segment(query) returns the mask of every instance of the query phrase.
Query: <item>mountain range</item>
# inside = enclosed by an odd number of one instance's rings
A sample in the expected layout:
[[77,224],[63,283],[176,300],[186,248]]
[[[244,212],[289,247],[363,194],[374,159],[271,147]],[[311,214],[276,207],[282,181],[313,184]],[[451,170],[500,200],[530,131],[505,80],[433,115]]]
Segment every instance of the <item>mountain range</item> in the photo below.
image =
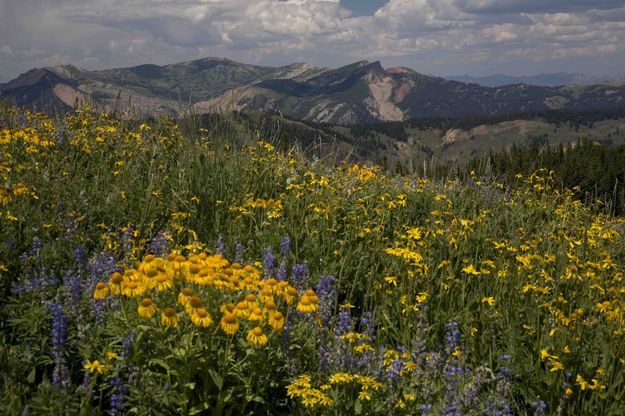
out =
[[0,86],[0,98],[10,99],[19,105],[50,112],[63,111],[86,104],[105,111],[129,112],[133,115],[179,115],[234,110],[242,112],[273,111],[297,119],[327,123],[348,124],[403,120],[426,117],[457,117],[471,115],[488,115],[551,109],[580,110],[610,109],[625,107],[625,85],[610,84],[563,86],[538,86],[522,84],[489,87],[424,75],[405,67],[385,68],[378,62],[361,61],[335,69],[316,67],[300,63],[277,67],[251,65],[218,58],[208,58],[163,66],[147,64],[128,68],[89,71],[70,65],[33,69]]
[[615,85],[621,84],[625,81],[625,77],[603,77],[591,76],[583,74],[574,74],[562,72],[556,73],[546,73],[528,76],[512,76],[500,74],[496,74],[487,76],[472,76],[466,75],[446,76],[445,79],[466,83],[472,83],[490,87],[499,87],[507,85],[520,84],[524,84],[538,86],[551,86],[549,87],[561,86],[605,84],[611,83]]

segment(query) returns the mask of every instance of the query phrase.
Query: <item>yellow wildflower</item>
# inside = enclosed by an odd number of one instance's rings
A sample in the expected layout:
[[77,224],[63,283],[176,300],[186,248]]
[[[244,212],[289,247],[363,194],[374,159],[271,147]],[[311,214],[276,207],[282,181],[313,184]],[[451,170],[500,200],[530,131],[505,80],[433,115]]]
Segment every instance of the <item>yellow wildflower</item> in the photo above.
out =
[[213,322],[211,317],[207,310],[203,307],[201,307],[196,309],[194,314],[190,316],[192,321],[194,325],[201,327],[206,327],[210,326]]
[[111,366],[100,363],[97,359],[93,361],[87,360],[87,362],[84,366],[84,368],[90,372],[92,374],[94,373],[103,374],[107,373]]
[[138,307],[138,315],[144,318],[149,318],[153,316],[156,312],[157,309],[156,306],[151,299],[147,298],[144,298],[140,303]]
[[178,324],[178,318],[175,309],[170,307],[166,307],[163,311],[161,315],[161,324],[165,327],[171,327],[169,326],[176,327]]
[[390,285],[397,286],[397,277],[395,276],[387,276],[383,279]]
[[237,304],[233,312],[236,317],[241,318],[246,318],[250,315],[250,310],[249,310],[246,302],[242,301]]
[[260,346],[267,344],[268,340],[267,336],[266,336],[261,328],[257,326],[249,331],[246,338],[249,343],[253,345],[262,345]]
[[294,287],[290,287],[290,286],[285,289],[284,294],[284,298],[287,304],[289,305],[293,304],[297,296],[297,291]]
[[369,391],[365,389],[363,389],[359,392],[359,396],[358,397],[360,400],[367,401],[371,400],[371,395]]
[[480,273],[475,267],[473,264],[470,264],[462,269],[463,272],[467,274],[476,276],[480,275]]
[[178,300],[183,306],[187,307],[189,303],[190,298],[193,296],[193,292],[190,288],[186,287],[181,290],[178,296]]
[[169,277],[164,274],[161,273],[156,276],[156,287],[157,291],[162,292],[163,292],[169,289],[173,286],[173,280]]
[[113,273],[109,281],[109,286],[110,292],[117,295],[121,295],[122,291],[123,278],[121,274],[117,272],[116,272],[114,273]]
[[306,313],[310,313],[314,312],[318,309],[318,305],[315,305],[317,304],[311,302],[309,297],[305,295],[304,294],[300,300],[296,308],[298,312]]
[[95,290],[93,296],[94,299],[97,300],[105,299],[108,293],[108,289],[105,283],[101,282],[98,282],[95,287]]
[[236,317],[233,313],[226,312],[222,318],[220,324],[221,328],[226,334],[231,336],[235,334],[239,329],[240,325]]
[[335,373],[330,377],[329,382],[331,384],[337,384],[348,383],[354,380],[354,376],[348,373]]
[[129,297],[137,297],[143,294],[146,290],[145,286],[140,283],[136,281],[129,281],[123,286],[122,291],[122,295]]
[[493,306],[495,302],[495,301],[494,297],[484,297],[481,299],[481,303],[485,303],[489,305],[489,306]]
[[281,330],[283,329],[285,324],[285,320],[284,316],[281,312],[277,311],[270,315],[269,324],[274,330]]

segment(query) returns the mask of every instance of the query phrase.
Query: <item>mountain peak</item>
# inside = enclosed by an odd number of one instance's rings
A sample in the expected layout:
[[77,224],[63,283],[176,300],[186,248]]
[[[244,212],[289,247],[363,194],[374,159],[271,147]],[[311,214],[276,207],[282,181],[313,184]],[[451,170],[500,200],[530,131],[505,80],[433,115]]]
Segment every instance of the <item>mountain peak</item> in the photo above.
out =
[[370,68],[371,69],[376,70],[380,70],[384,71],[384,69],[381,64],[380,61],[373,61],[366,66]]
[[46,68],[47,69],[62,77],[72,78],[78,73],[84,72],[85,70],[70,64],[63,65],[59,65]]
[[407,74],[416,73],[415,71],[410,68],[401,66],[399,67],[392,67],[386,68],[386,72],[392,74]]
[[35,68],[21,74],[15,79],[8,82],[0,87],[1,90],[8,90],[33,86],[47,81],[51,84],[55,83],[61,78],[50,68]]

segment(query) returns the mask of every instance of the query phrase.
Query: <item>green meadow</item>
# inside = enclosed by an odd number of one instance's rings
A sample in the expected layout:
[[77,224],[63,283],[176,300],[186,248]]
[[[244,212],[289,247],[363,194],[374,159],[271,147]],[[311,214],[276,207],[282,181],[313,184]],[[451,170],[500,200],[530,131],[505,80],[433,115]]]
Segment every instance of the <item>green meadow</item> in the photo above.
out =
[[602,202],[583,203],[544,170],[516,178],[513,186],[494,177],[473,174],[464,179],[431,180],[417,175],[394,175],[376,166],[309,158],[301,149],[262,136],[254,145],[239,145],[206,128],[189,135],[173,120],[129,121],[85,109],[56,118],[2,106],[0,120],[0,414],[139,415],[237,415],[241,414],[364,415],[623,415],[625,391],[624,219],[606,214]]

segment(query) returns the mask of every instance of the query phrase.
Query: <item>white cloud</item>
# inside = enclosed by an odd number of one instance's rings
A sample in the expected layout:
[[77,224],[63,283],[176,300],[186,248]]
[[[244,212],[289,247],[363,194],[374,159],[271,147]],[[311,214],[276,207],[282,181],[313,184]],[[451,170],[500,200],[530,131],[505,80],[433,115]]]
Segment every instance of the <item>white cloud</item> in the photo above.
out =
[[[488,62],[496,63],[505,69],[505,57],[526,58],[528,71],[550,68],[557,70],[568,68],[574,58],[581,68],[596,56],[617,64],[625,59],[622,42],[625,37],[625,8],[622,0],[553,0],[542,2],[534,0],[390,0],[371,16],[355,16],[337,0],[23,0],[0,0],[0,37],[5,45],[0,51],[5,58],[0,65],[0,74],[13,76],[31,67],[64,60],[94,68],[136,65],[148,62],[162,64],[211,56],[222,56],[254,63],[277,64],[305,60],[317,65],[336,66],[363,59],[377,59],[427,72],[462,73],[468,68],[490,70]],[[510,72],[519,71],[516,61],[509,64]]]
[[498,43],[503,42],[507,42],[515,40],[519,38],[516,27],[511,24],[496,24],[486,28],[481,32],[485,40],[492,39],[493,41]]

